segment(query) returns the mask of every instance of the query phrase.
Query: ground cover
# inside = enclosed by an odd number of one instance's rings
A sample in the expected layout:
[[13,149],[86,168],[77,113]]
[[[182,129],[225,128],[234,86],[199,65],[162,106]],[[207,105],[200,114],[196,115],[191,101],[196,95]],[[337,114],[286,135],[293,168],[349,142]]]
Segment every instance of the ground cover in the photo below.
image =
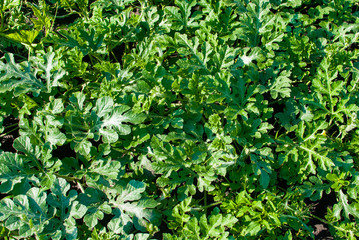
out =
[[157,0],[147,1],[125,0],[62,0],[16,1],[0,0],[0,237],[6,239],[311,239],[357,239],[359,216],[359,131],[358,126],[359,90],[359,3],[354,0],[317,1],[255,0],[220,1],[206,0]]

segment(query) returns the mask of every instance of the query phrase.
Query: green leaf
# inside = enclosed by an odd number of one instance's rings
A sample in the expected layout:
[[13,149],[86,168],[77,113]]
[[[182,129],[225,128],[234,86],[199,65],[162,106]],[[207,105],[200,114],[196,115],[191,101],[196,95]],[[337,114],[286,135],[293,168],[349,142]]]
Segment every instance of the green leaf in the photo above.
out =
[[22,65],[15,63],[13,54],[5,54],[5,58],[7,62],[6,64],[0,61],[0,81],[1,85],[0,90],[0,94],[9,91],[14,91],[14,95],[18,96],[23,93],[34,92],[32,93],[39,94],[41,90],[46,86],[36,76],[32,71],[30,63],[26,62]]
[[192,239],[204,239],[200,236],[201,234],[201,227],[199,225],[197,218],[193,217],[185,224],[183,231],[185,236],[191,236]]
[[199,25],[195,22],[196,18],[194,17],[190,18],[191,14],[191,9],[196,5],[196,1],[192,0],[188,1],[175,1],[176,7],[171,6],[165,8],[165,12],[167,16],[166,16],[171,23],[173,31],[174,30],[179,31],[183,29],[184,28],[186,29],[190,27],[195,27]]
[[12,8],[14,8],[20,5],[20,0],[2,0],[0,3],[0,11],[2,12]]
[[41,76],[44,80],[45,78],[47,92],[50,93],[52,89],[52,88],[59,87],[65,88],[67,86],[66,85],[62,79],[65,76],[66,72],[65,70],[61,68],[61,66],[59,62],[55,57],[55,53],[54,52],[50,52],[46,54],[42,56],[43,57],[39,59],[35,58],[31,60],[34,61],[33,65],[39,68],[39,70],[43,73]]
[[216,65],[217,71],[219,71],[223,69],[227,69],[234,64],[233,63],[235,53],[234,49],[225,45],[224,47],[219,49],[219,51],[214,54],[213,59]]
[[[105,137],[105,141],[112,141],[117,140],[113,131],[110,130],[114,130],[120,135],[127,135],[131,133],[131,126],[124,124],[127,123],[139,124],[146,118],[144,114],[136,114],[131,111],[127,111],[131,108],[125,105],[121,105],[116,107],[112,109],[110,114],[107,114],[104,118],[103,122],[102,122],[100,131]],[[103,111],[109,112],[109,109]],[[110,107],[110,104],[105,105]],[[102,112],[101,115],[105,113]]]
[[40,9],[33,5],[31,5],[31,7],[36,18],[37,19],[33,18],[31,20],[34,24],[36,29],[40,31],[43,30],[44,27],[46,31],[46,34],[50,33],[48,32],[51,27],[52,23],[50,22],[53,21],[53,18],[47,13],[45,8],[41,9]]
[[195,37],[190,40],[188,39],[187,35],[183,34],[180,34],[176,32],[175,37],[176,42],[178,46],[180,46],[179,50],[178,50],[180,54],[182,54],[186,56],[193,56],[194,61],[193,63],[196,67],[196,68],[205,70],[205,73],[209,74],[206,64],[209,60],[208,56],[212,51],[209,47],[208,43],[204,44],[203,45],[205,55],[202,52],[198,51],[199,43],[199,39]]
[[198,222],[197,217],[192,217],[185,225],[183,229],[183,234],[187,236],[191,236],[191,239],[228,239],[229,235],[228,229],[232,228],[234,224],[238,221],[238,219],[229,214],[225,215],[220,214],[220,210],[216,206],[209,216],[206,216],[206,214],[203,214]]
[[336,218],[339,219],[341,218],[341,214],[343,210],[343,212],[342,216],[344,216],[344,218],[350,220],[349,214],[357,218],[359,218],[359,210],[352,204],[348,203],[348,200],[347,195],[342,192],[342,190],[339,190],[338,203],[333,206],[333,213]]
[[226,228],[229,229],[238,221],[238,219],[231,215],[227,215],[223,216],[223,215],[219,213],[219,208],[215,207],[211,214],[209,217],[209,222],[207,219],[205,215],[202,215],[200,219],[200,226],[202,231],[200,232],[204,232],[206,237],[216,237],[222,239],[228,237],[228,232],[226,232]]
[[47,132],[45,139],[52,145],[63,145],[66,141],[66,135],[60,131],[60,130],[56,128],[57,129],[52,129]]
[[105,116],[106,115],[112,111],[114,107],[114,103],[112,98],[110,97],[103,97],[98,99],[97,99],[95,108],[94,109],[98,116],[101,117]]
[[98,223],[98,221],[103,219],[104,218],[104,214],[110,214],[112,211],[111,207],[104,201],[106,197],[106,195],[102,192],[100,190],[89,187],[85,189],[85,192],[80,194],[79,197],[79,202],[87,208],[87,211],[83,219],[83,220],[88,227],[91,228],[95,227]]
[[102,139],[104,143],[114,143],[118,141],[118,135],[115,130],[111,129],[103,128],[99,130],[99,132],[102,136]]
[[18,32],[7,34],[6,33],[5,37],[16,42],[18,42],[27,46],[32,47],[37,45],[32,43],[35,41],[33,40],[35,40],[39,33],[39,31],[37,30],[21,30]]
[[35,172],[31,169],[31,165],[27,159],[22,156],[15,153],[5,152],[0,155],[0,183],[1,181],[0,190],[1,193],[7,193],[13,190],[15,184],[18,184],[24,187],[21,188],[26,188],[30,186],[29,183],[31,181],[35,181],[37,180],[34,174]]
[[188,222],[191,218],[188,214],[188,213],[191,209],[192,196],[191,196],[189,197],[188,197],[183,200],[172,209],[171,210],[170,216],[170,220],[174,220],[170,225],[172,229],[176,229],[178,226],[182,226],[184,222],[185,223]]
[[93,178],[97,180],[98,176],[102,176],[107,179],[114,179],[114,180],[118,179],[118,175],[120,174],[121,167],[121,163],[118,161],[114,161],[109,158],[110,159],[100,159],[96,161],[93,162],[89,168],[90,175],[94,175]]
[[305,181],[303,185],[302,187],[301,185],[301,190],[302,190],[305,197],[310,197],[310,200],[313,201],[317,201],[321,199],[322,199],[323,193],[326,189],[327,194],[329,189],[330,191],[330,184],[324,184],[322,180],[316,176],[310,176],[309,179],[309,181]]
[[[143,199],[142,194],[145,190],[145,185],[141,182],[135,180],[131,180],[125,187],[119,185],[112,191],[116,196],[115,200],[111,200],[110,202],[114,207],[118,209],[117,213],[113,220],[113,221],[117,222],[121,222],[121,226],[132,225],[137,229],[142,231],[146,231],[149,222],[155,225],[160,225],[160,215],[154,208],[159,204],[153,199]],[[128,227],[122,230],[124,231],[128,231]],[[113,227],[114,222],[112,222]]]
[[261,229],[261,225],[257,222],[253,221],[254,222],[249,223],[248,227],[245,229],[244,234],[248,234],[250,236],[255,236],[259,233]]
[[13,146],[16,150],[24,153],[32,162],[36,164],[37,167],[41,169],[42,168],[40,165],[39,159],[41,155],[39,146],[33,146],[30,141],[30,138],[26,136],[22,136],[15,139]]
[[291,74],[289,71],[283,71],[278,75],[280,76],[275,77],[274,81],[270,84],[269,89],[270,93],[273,98],[273,99],[277,99],[280,94],[281,98],[290,97],[291,89],[290,89],[292,81],[289,78]]
[[51,189],[51,193],[48,197],[47,201],[51,207],[56,209],[56,215],[60,220],[60,224],[56,227],[62,230],[63,236],[67,239],[77,239],[77,227],[75,223],[75,219],[81,219],[86,213],[87,209],[84,205],[80,204],[77,200],[77,195],[76,191],[72,190],[70,192],[70,184],[63,179],[56,179],[52,188]]
[[[80,35],[83,39],[87,41],[89,49],[91,49],[92,52],[96,52],[101,46],[103,42],[105,34],[103,33],[96,32],[93,28],[89,31],[85,31],[82,29],[79,30],[80,34]],[[87,4],[84,5],[87,6]],[[97,35],[96,37],[94,36]]]
[[141,194],[145,191],[145,186],[143,182],[135,181],[136,180],[131,180],[126,186],[124,189],[119,189],[117,198],[116,200],[120,202],[133,201],[138,200],[141,198]]
[[76,108],[82,111],[84,107],[84,103],[86,99],[86,95],[84,93],[80,92],[76,92],[72,94],[72,95],[69,99],[70,101],[75,107]]
[[87,141],[88,140],[84,140],[80,142],[75,143],[74,149],[77,153],[78,152],[84,156],[88,156],[90,153],[92,145],[91,142]]
[[38,188],[31,188],[26,195],[18,195],[12,200],[8,198],[1,200],[0,205],[0,221],[4,222],[4,226],[11,231],[17,231],[17,234],[24,237],[29,237],[36,233],[41,234],[52,217],[48,210],[48,206],[46,202],[47,195]]

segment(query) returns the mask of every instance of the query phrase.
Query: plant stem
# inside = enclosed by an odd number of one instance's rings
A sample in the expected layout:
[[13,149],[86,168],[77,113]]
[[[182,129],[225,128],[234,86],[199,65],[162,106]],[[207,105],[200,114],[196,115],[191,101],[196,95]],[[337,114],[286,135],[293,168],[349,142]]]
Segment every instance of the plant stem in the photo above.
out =
[[74,181],[79,180],[77,178],[73,177],[66,176],[58,174],[59,173],[54,173],[55,176],[59,178],[62,178],[68,181]]
[[4,24],[4,17],[3,12],[1,9],[0,15],[1,21],[0,32],[4,31],[3,30]]
[[0,135],[0,139],[1,138],[19,129],[19,127],[15,128],[7,132]]
[[196,211],[200,211],[211,207],[216,206],[222,203],[222,201],[218,202],[216,202],[202,207],[192,208],[191,209],[191,210]]
[[335,229],[348,233],[346,232],[351,232],[343,228],[336,226],[335,226],[331,223],[326,220],[312,214],[310,214],[310,216],[322,222],[335,228]]
[[18,125],[18,123],[14,123],[14,124],[9,125],[3,128],[5,128],[6,129],[14,127]]
[[79,128],[83,130],[87,131],[90,129],[87,127],[82,125],[76,124],[70,123],[72,124],[66,123],[63,124],[72,128],[73,127]]
[[86,193],[85,192],[80,182],[76,181],[78,187],[82,193]]
[[[204,191],[204,207],[208,206],[207,205],[207,191]],[[203,209],[205,210],[205,214],[207,215],[207,208]]]
[[54,17],[51,25],[49,30],[48,30],[45,35],[46,37],[49,33],[49,32],[53,31],[53,27],[56,19],[57,18],[58,6],[58,2],[56,2],[56,8]]

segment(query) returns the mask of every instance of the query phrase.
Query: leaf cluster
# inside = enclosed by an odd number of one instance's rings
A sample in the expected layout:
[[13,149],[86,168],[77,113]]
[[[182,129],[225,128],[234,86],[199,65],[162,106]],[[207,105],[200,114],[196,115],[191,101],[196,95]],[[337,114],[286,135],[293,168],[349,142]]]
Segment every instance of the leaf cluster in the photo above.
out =
[[[326,224],[335,239],[356,239],[359,235],[359,172],[359,119],[359,79],[358,46],[359,4],[354,0],[322,1],[252,0],[221,1],[205,0],[110,0],[84,0],[14,1],[0,0],[0,194],[0,237],[11,239],[301,239],[315,238],[312,220],[317,219]],[[315,205],[329,195],[334,197],[322,217],[315,214]]]

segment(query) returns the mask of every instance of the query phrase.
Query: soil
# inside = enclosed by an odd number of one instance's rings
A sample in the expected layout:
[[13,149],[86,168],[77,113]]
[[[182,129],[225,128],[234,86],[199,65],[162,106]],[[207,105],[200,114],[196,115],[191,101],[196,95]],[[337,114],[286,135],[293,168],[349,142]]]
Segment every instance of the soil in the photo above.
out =
[[334,239],[331,235],[327,227],[323,224],[315,224],[314,227],[315,227],[315,231],[312,233],[315,235],[315,239],[321,240],[325,240]]
[[[11,152],[16,152],[16,151],[13,147],[13,143],[15,139],[19,136],[18,127],[17,123],[18,123],[19,120],[11,116],[8,117],[3,120],[3,127],[13,126],[6,129],[5,129],[4,133],[2,133],[0,135],[0,142],[1,144],[0,149],[4,151]],[[6,133],[9,133],[7,134],[3,134]]]
[[[322,197],[319,201],[313,202],[309,200],[305,202],[309,205],[313,205],[314,207],[312,213],[315,216],[321,219],[325,219],[325,215],[327,214],[327,207],[332,208],[334,204],[338,203],[337,202],[335,192],[331,192],[330,194],[323,193]],[[314,229],[313,233],[315,237],[316,240],[327,240],[334,239],[334,238],[330,232],[327,224],[323,222],[316,218],[311,218],[308,224],[308,225],[312,227]],[[311,239],[313,238],[309,238],[307,239]]]

